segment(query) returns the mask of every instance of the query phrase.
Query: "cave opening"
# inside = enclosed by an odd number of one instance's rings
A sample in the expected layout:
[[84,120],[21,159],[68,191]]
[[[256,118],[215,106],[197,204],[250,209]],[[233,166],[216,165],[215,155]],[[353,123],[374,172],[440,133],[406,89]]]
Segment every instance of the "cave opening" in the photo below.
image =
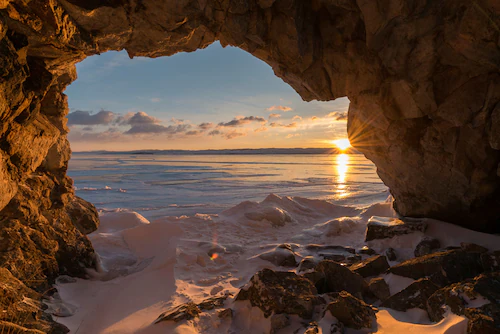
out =
[[246,200],[260,201],[271,193],[287,196],[298,196],[329,200],[338,204],[363,206],[386,199],[390,194],[377,175],[375,166],[348,143],[346,130],[348,98],[327,102],[304,102],[290,86],[276,76],[268,65],[242,50],[231,47],[222,48],[217,41],[206,49],[159,58],[129,58],[125,52],[108,52],[102,55],[89,57],[77,65],[78,78],[66,90],[70,110],[67,117],[69,130],[68,138],[73,152],[69,164],[68,175],[73,179],[76,195],[94,204],[100,210],[129,210],[138,212],[149,219],[163,216],[202,213],[214,214]]

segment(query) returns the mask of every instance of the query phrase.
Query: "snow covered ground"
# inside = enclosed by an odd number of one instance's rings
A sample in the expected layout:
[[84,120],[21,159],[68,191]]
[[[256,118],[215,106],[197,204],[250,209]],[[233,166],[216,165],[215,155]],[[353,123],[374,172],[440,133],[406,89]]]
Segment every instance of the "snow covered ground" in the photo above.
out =
[[[264,268],[286,271],[297,269],[279,267],[257,256],[274,249],[280,244],[287,243],[294,247],[297,263],[305,256],[316,256],[307,245],[313,244],[351,246],[358,249],[366,244],[381,254],[388,247],[394,248],[402,259],[412,257],[416,245],[424,235],[420,232],[389,239],[364,242],[366,223],[371,216],[395,217],[391,201],[370,205],[364,208],[335,205],[329,202],[298,197],[284,197],[270,195],[261,202],[243,202],[218,214],[198,214],[190,216],[166,217],[150,221],[137,213],[119,209],[101,213],[101,227],[89,236],[100,258],[99,271],[89,271],[90,280],[60,278],[56,284],[62,301],[56,307],[61,315],[75,313],[68,317],[61,317],[57,320],[70,328],[72,333],[269,333],[270,323],[259,309],[251,306],[247,301],[235,301],[234,297],[242,286],[258,271]],[[401,312],[381,308],[377,314],[377,333],[465,333],[467,322],[465,318],[448,313],[444,320],[436,324],[430,323],[425,312],[417,309]],[[233,318],[219,318],[215,310],[203,312],[200,317],[187,321],[154,323],[158,316],[170,307],[190,301],[199,302],[211,296],[220,296],[229,295],[224,305],[235,310]],[[493,250],[500,248],[500,237],[470,231],[450,224],[427,219],[429,226],[425,234],[437,238],[443,247],[457,246],[462,242],[473,242]],[[389,285],[392,294],[408,286],[413,280],[389,274],[384,276]],[[329,323],[321,322],[323,333],[329,333]],[[278,333],[293,333],[293,324]]]

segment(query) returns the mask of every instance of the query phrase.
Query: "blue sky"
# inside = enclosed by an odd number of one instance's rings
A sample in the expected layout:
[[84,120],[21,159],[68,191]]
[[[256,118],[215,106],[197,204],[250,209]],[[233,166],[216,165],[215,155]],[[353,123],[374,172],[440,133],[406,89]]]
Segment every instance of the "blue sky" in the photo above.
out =
[[278,147],[322,147],[331,146],[331,140],[346,137],[345,113],[349,104],[346,98],[328,102],[304,102],[294,90],[275,75],[268,65],[242,50],[230,47],[222,48],[217,42],[206,49],[190,53],[180,53],[173,56],[154,59],[144,58],[129,59],[125,52],[110,52],[88,58],[77,65],[78,79],[66,89],[70,108],[69,120],[71,145],[74,151],[89,150],[170,149],[210,149]]

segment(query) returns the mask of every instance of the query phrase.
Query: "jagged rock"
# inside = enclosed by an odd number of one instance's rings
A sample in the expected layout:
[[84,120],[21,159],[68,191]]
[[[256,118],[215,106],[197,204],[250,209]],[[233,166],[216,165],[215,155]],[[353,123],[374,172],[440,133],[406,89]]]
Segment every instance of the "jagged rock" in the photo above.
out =
[[488,249],[482,246],[472,243],[461,242],[460,244],[460,248],[465,251],[468,252],[473,252],[484,253],[488,252]]
[[316,300],[316,296],[317,291],[313,284],[308,279],[291,272],[278,272],[268,269],[264,269],[254,275],[247,284],[241,289],[235,300],[249,300],[252,305],[260,308],[264,313],[265,317],[269,317],[272,313],[277,314],[283,313],[288,314],[295,314],[305,319],[311,318]]
[[277,332],[281,329],[285,328],[291,324],[291,322],[289,316],[285,314],[275,314],[270,317],[271,324],[271,329],[270,333],[273,334]]
[[412,233],[417,232],[425,232],[427,225],[425,222],[416,220],[414,221],[405,221],[398,219],[394,218],[380,217],[374,216],[369,219],[366,232],[365,241],[370,241],[380,239],[391,238],[395,236],[403,235]]
[[440,286],[444,286],[453,283],[459,282],[468,278],[472,278],[480,274],[484,271],[481,262],[481,254],[465,252],[461,250],[451,250],[447,251],[438,252],[405,261],[390,268],[389,271],[394,274],[415,279],[429,277],[432,281]]
[[26,286],[26,285],[16,278],[5,268],[0,268],[0,310],[0,332],[5,333],[52,333],[57,334],[70,332],[64,325],[56,323],[49,314],[44,312],[47,307],[43,304],[42,295]]
[[336,245],[321,245],[311,244],[304,247],[306,251],[315,252],[317,256],[325,260],[330,260],[341,263],[346,264],[353,264],[361,261],[361,256],[355,253],[355,249],[351,247],[340,246]]
[[307,323],[305,328],[300,328],[293,332],[295,334],[319,334],[320,332],[319,324],[315,321],[311,321],[313,322]]
[[368,286],[362,276],[353,272],[346,267],[333,261],[328,260],[324,260],[317,265],[314,272],[304,274],[304,276],[313,282],[319,293],[337,292],[346,291],[357,297],[361,298],[366,291],[368,291]]
[[480,275],[471,280],[450,285],[435,292],[427,301],[427,309],[430,319],[437,322],[443,319],[446,306],[454,313],[458,315],[464,315],[467,308],[472,308],[472,304],[477,306],[475,308],[482,306],[477,304],[483,300],[483,304],[488,303],[498,304],[500,300],[500,272],[494,272]]
[[362,261],[362,262],[353,265],[349,267],[350,270],[362,276],[362,277],[366,277],[375,276],[384,272],[390,267],[385,256],[379,255],[372,257]]
[[430,254],[441,247],[439,240],[432,238],[427,237],[423,239],[422,239],[416,247],[414,251],[415,258],[416,257],[422,256]]
[[389,287],[387,283],[383,278],[379,277],[375,278],[372,278],[369,283],[369,289],[375,297],[382,301],[383,301],[390,297],[390,291]]
[[372,249],[367,246],[363,246],[358,252],[360,254],[370,255],[374,255],[377,254],[375,250]]
[[262,259],[270,262],[278,266],[289,267],[297,267],[297,262],[295,257],[295,253],[293,251],[290,247],[279,247],[279,246],[274,249],[261,254],[257,256]]
[[229,308],[225,309],[224,309],[218,312],[218,317],[222,319],[231,319],[233,316],[233,310]]
[[396,261],[397,259],[397,255],[396,251],[392,248],[388,248],[385,253],[388,260],[391,261]]
[[367,328],[371,329],[376,320],[375,317],[375,312],[372,307],[361,300],[353,296],[345,291],[329,294],[334,300],[328,304],[325,312],[329,312],[345,326],[350,328],[357,329]]
[[426,305],[427,301],[439,288],[438,286],[428,279],[420,279],[409,285],[409,286],[382,302],[381,307],[385,307],[400,311],[405,311],[412,308],[417,308],[426,309]]
[[496,271],[500,270],[500,251],[493,251],[495,252],[481,254],[481,261],[482,265],[486,272],[487,271]]
[[469,319],[467,329],[467,334],[500,334],[500,305],[492,303],[476,308],[469,308],[465,309],[465,316]]
[[176,306],[170,309],[163,313],[155,320],[154,324],[165,321],[170,321],[179,322],[185,320],[190,320],[196,317],[198,317],[201,312],[207,310],[212,310],[216,308],[222,308],[226,299],[227,299],[228,295],[218,297],[212,297],[205,300],[197,304],[193,302],[190,302]]

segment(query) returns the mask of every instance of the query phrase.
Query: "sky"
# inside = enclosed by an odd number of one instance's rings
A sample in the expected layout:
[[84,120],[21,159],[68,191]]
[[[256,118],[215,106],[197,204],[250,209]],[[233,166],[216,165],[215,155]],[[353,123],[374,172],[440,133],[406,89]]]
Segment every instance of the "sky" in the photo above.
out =
[[290,86],[274,75],[270,66],[241,49],[230,47],[222,48],[219,43],[214,43],[206,49],[153,59],[138,57],[130,60],[126,52],[108,52],[101,55],[89,57],[77,65],[78,79],[66,89],[70,110],[68,116],[69,138],[73,151],[110,150],[118,151],[148,149],[203,149],[331,147],[334,140],[346,137],[346,115],[349,102],[347,97],[327,102],[305,102]]

